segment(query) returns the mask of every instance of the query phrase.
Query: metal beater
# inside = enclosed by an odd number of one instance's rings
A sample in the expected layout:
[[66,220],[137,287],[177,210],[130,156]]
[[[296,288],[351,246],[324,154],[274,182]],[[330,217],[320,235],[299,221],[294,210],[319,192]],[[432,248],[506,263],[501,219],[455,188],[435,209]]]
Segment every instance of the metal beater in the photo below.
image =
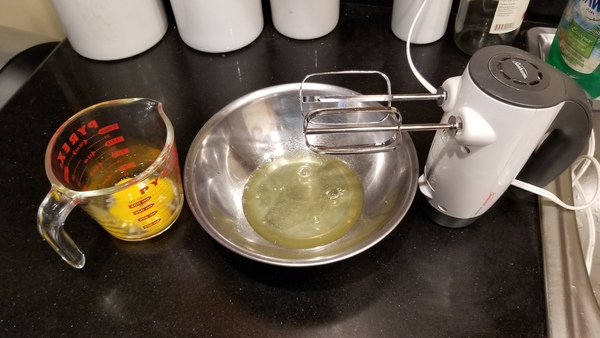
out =
[[[325,154],[344,154],[371,153],[385,151],[392,151],[401,141],[401,131],[428,131],[447,130],[454,134],[462,128],[461,120],[453,117],[449,118],[447,123],[411,124],[407,125],[401,124],[401,116],[398,110],[390,104],[394,101],[428,101],[435,100],[440,107],[447,100],[447,92],[441,88],[434,94],[391,94],[391,83],[387,75],[378,71],[359,71],[352,70],[346,71],[315,73],[306,76],[301,83],[299,93],[301,109],[304,115],[303,131],[307,147],[315,152]],[[336,95],[323,95],[303,96],[303,85],[308,79],[318,76],[345,75],[346,74],[368,75],[372,74],[381,76],[385,81],[387,88],[387,94],[342,96]],[[387,106],[381,106],[376,102],[387,102]]]

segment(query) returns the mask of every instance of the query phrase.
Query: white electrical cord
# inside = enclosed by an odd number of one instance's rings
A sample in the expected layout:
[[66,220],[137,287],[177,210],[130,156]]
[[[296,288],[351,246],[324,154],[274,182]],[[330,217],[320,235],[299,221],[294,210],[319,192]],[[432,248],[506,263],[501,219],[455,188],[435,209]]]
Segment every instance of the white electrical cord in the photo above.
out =
[[[586,267],[589,275],[591,270],[595,245],[596,240],[595,221],[590,207],[584,210],[588,226],[588,241],[587,249],[584,254]],[[575,169],[579,163],[573,165],[572,176],[573,186],[577,191],[579,195],[585,199],[585,193],[579,181],[584,172],[588,169],[590,162],[586,160],[577,174],[575,174]],[[593,156],[595,153],[595,135],[592,130],[589,141],[587,155]],[[596,171],[598,181],[600,181],[599,171]]]
[[415,17],[410,27],[406,43],[406,54],[409,66],[414,75],[417,79],[429,92],[433,94],[437,93],[436,88],[427,81],[419,72],[416,68],[413,62],[410,51],[410,43],[413,31],[416,24],[424,8],[428,1],[429,0],[423,0]]
[[[597,199],[600,195],[600,179],[597,185],[597,190],[592,200],[588,202],[584,205],[578,206],[572,206],[565,203],[561,200],[555,195],[548,191],[544,189],[522,181],[514,179],[511,185],[536,194],[546,198],[550,200],[560,206],[568,210],[576,211],[579,210],[583,210],[588,208],[595,204]],[[586,155],[581,156],[578,161],[584,160],[586,159],[593,163],[597,171],[600,172],[600,163],[592,156]]]
[[[596,239],[595,228],[595,222],[591,211],[591,207],[596,204],[600,195],[600,163],[594,158],[595,148],[595,135],[593,129],[588,142],[588,150],[586,154],[579,157],[571,166],[572,186],[584,200],[585,205],[577,206],[572,206],[565,203],[553,194],[546,190],[518,180],[513,180],[512,185],[527,191],[537,194],[550,200],[560,206],[568,210],[578,211],[581,210],[585,212],[588,226],[589,235],[587,247],[584,253],[585,263],[588,274],[592,271],[591,270]],[[585,202],[585,194],[579,181],[583,174],[589,167],[590,164],[594,165],[596,172],[596,188],[594,196],[590,201]],[[581,168],[577,171],[577,167]]]
[[[588,273],[590,275],[596,238],[595,231],[595,223],[591,209],[592,208],[587,208],[583,211],[585,214],[585,219],[587,220],[588,230],[588,238],[587,249],[584,253],[585,263]],[[578,181],[574,181],[573,187],[577,192],[581,196],[585,196],[583,189],[581,185]]]

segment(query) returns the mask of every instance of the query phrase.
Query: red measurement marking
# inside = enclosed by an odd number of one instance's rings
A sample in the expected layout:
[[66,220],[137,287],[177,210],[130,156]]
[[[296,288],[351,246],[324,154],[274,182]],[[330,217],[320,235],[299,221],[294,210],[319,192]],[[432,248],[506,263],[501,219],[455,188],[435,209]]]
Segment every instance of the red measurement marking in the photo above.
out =
[[83,160],[79,159],[75,166],[73,171],[75,172],[79,169],[78,168],[82,161]]
[[109,180],[111,179],[112,175],[107,175],[103,181],[102,182],[103,185],[106,185]]
[[153,226],[154,225],[155,225],[161,221],[160,217],[159,219],[157,219],[154,221],[144,226],[143,225],[143,229],[146,229]]
[[64,168],[64,175],[65,183],[69,183],[69,170],[68,166]]
[[72,161],[73,157],[72,155],[71,158],[70,156],[66,164],[67,167],[70,166],[70,162]]
[[147,202],[151,199],[151,196],[150,196],[130,205],[129,206],[130,209],[133,209],[137,207],[142,205]]
[[105,146],[109,147],[119,143],[124,142],[124,138],[123,136],[119,136],[105,142]]
[[71,184],[75,185],[75,183],[78,188],[81,187],[81,183],[82,185],[81,181],[76,181],[76,177],[74,175],[72,178],[74,182]]
[[128,169],[132,168],[136,165],[135,164],[134,162],[129,162],[123,165],[118,168],[119,171],[124,171]]
[[[111,152],[112,150],[113,149],[106,148],[106,151],[105,151],[98,156],[98,158],[103,158],[106,154]],[[96,152],[98,152],[97,150]]]
[[74,150],[73,153],[73,155],[77,155],[78,153],[83,147],[87,142],[84,140],[81,142],[80,142]]
[[[85,175],[85,170],[82,170],[78,180],[81,184],[83,177],[84,173]],[[96,167],[89,175],[89,177],[92,177],[97,169],[97,165]],[[78,166],[79,164],[82,161],[79,161]],[[76,171],[77,167],[77,165],[75,169]]]
[[116,151],[111,154],[112,159],[113,158],[116,158],[127,154],[129,153],[129,149],[128,148],[124,148]]
[[150,219],[150,218],[158,213],[158,211],[154,210],[156,211],[153,211],[147,215],[146,215],[142,217],[138,218],[138,222],[140,222]]
[[88,164],[88,161],[92,159],[96,153],[95,151],[91,151],[87,156],[84,161],[84,163]]
[[117,130],[119,129],[119,125],[115,123],[102,128],[98,130],[98,134],[102,135],[112,131]]
[[[103,141],[105,139],[101,138],[97,140],[92,143],[91,142],[88,146],[88,149],[90,149],[96,145],[98,143]],[[89,138],[91,139],[95,136],[98,136],[96,135],[93,136]],[[102,144],[102,146],[100,148],[104,146]]]
[[[92,178],[98,170],[99,169],[101,165],[99,164],[95,166],[89,173],[89,178]],[[83,171],[82,174],[83,176]]]
[[105,170],[108,170],[114,166],[119,164],[123,162],[121,161],[123,160],[119,159],[111,163],[107,166],[106,166]]
[[133,212],[134,215],[137,215],[142,213],[146,211],[154,206],[154,203],[150,203],[150,204],[140,209]]
[[[71,164],[70,164],[77,153],[76,152],[72,152],[74,153],[68,154],[66,155],[70,155],[66,164],[66,166],[71,166]],[[59,154],[59,158],[60,160],[60,155],[62,154]],[[64,164],[64,160],[63,163],[61,164]]]

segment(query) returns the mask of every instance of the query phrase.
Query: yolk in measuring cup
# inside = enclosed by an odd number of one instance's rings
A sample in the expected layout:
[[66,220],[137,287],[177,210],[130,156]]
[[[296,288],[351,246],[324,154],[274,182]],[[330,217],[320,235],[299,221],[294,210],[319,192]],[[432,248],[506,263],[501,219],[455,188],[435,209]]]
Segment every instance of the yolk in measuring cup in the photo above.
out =
[[[160,233],[173,222],[175,204],[176,203],[173,184],[169,179],[158,177],[151,177],[139,183],[113,194],[114,204],[110,207],[109,212],[114,216],[119,219],[121,224],[124,229],[120,229],[120,233],[124,231],[129,234],[144,233],[145,237]],[[118,182],[117,185],[123,184],[133,178],[125,178]]]

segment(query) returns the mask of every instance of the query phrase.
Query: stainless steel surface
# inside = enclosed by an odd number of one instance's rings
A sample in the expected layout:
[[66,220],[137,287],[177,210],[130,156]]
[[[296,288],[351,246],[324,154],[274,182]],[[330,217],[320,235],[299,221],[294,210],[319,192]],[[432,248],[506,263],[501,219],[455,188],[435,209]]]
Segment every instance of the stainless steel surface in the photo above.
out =
[[[540,198],[542,241],[547,310],[547,328],[549,337],[595,337],[600,331],[600,308],[585,266],[575,213],[562,208],[544,198]],[[566,172],[544,188],[555,194],[568,203],[573,203],[573,194],[570,173]],[[600,261],[595,264],[600,266]]]
[[[220,243],[234,252],[255,260],[276,265],[291,266],[306,266],[326,264],[353,256],[376,244],[395,228],[405,215],[415,196],[418,167],[415,149],[409,135],[402,132],[402,141],[394,152],[340,156],[357,174],[364,188],[365,200],[362,213],[357,223],[345,236],[327,245],[309,249],[293,249],[279,246],[267,241],[257,234],[246,220],[242,208],[242,192],[247,179],[256,168],[270,159],[297,151],[310,151],[305,147],[302,127],[303,117],[298,96],[300,84],[288,84],[263,89],[245,96],[229,104],[210,119],[198,133],[188,153],[184,174],[184,183],[187,200],[195,216],[206,231]],[[350,90],[324,84],[304,83],[304,90],[310,95],[353,95]]]
[[[600,331],[600,249],[596,243],[593,264],[589,275],[585,265],[584,254],[589,238],[584,214],[566,210],[543,198],[540,199],[541,225],[547,308],[548,332],[549,337],[596,337]],[[555,29],[537,27],[527,31],[527,47],[530,52],[544,59],[553,39]],[[570,205],[574,202],[574,194],[570,171],[565,173],[545,187]],[[592,172],[580,180],[586,192],[589,188],[595,189],[595,178]],[[592,209],[594,214],[595,232],[600,231],[600,222],[599,218],[600,202]],[[600,115],[593,114],[593,128],[596,135],[600,135]],[[594,100],[594,111],[598,112],[598,100]],[[600,146],[596,137],[596,150]],[[598,159],[600,155],[597,151],[594,156]]]

